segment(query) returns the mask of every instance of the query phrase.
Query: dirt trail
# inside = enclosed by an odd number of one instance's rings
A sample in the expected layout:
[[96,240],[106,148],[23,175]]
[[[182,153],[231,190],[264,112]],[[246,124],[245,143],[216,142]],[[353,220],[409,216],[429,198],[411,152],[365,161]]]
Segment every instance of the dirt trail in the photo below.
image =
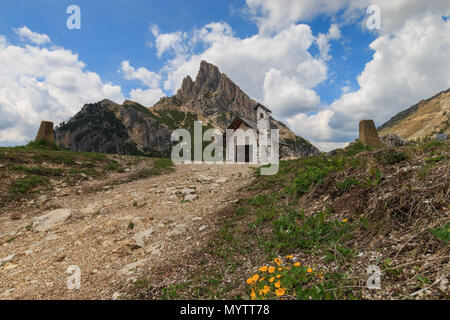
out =
[[[71,195],[51,199],[50,203],[59,211],[41,211],[37,214],[21,212],[23,219],[11,220],[10,215],[0,215],[0,299],[117,299],[124,294],[122,285],[149,276],[150,270],[165,263],[166,259],[182,255],[203,245],[213,227],[210,217],[239,198],[238,190],[250,184],[253,177],[253,170],[247,165],[204,165],[179,165],[173,173],[116,186],[89,195]],[[71,266],[78,266],[81,272],[81,289],[68,290],[67,280],[72,275],[65,272]]]

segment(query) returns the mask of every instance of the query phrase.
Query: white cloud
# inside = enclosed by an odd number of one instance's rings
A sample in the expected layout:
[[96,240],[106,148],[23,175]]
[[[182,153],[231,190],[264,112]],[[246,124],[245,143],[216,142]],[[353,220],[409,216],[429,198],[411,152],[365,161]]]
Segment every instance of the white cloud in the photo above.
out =
[[46,35],[45,34],[41,34],[31,31],[28,27],[24,26],[23,27],[16,29],[14,29],[15,33],[18,34],[23,41],[28,41],[34,44],[39,45],[40,45],[51,42],[50,38]]
[[418,20],[429,15],[437,15],[441,16],[446,15],[450,15],[450,1],[446,0],[435,0],[431,1],[415,0],[370,0],[370,4],[379,6],[381,10],[381,20],[382,28],[381,33],[387,34],[396,32],[401,29],[410,20]]
[[143,67],[136,69],[130,65],[130,62],[125,60],[126,61],[122,61],[120,71],[123,75],[125,79],[130,80],[138,80],[142,82],[142,84],[151,88],[155,88],[159,87],[161,79],[159,75]]
[[140,89],[132,89],[129,94],[132,101],[135,101],[143,105],[148,107],[153,106],[156,102],[160,100],[161,97],[165,96],[164,92],[161,89],[157,88],[155,89],[148,89],[144,90]]
[[264,85],[264,103],[269,106],[274,112],[274,116],[283,118],[291,116],[299,113],[300,112],[308,113],[316,110],[320,102],[320,97],[313,90],[305,88],[297,79],[285,76],[279,70],[272,68],[266,73]]
[[[326,111],[310,116],[303,114],[291,118],[287,122],[293,126],[297,133],[302,134],[318,145],[330,143],[349,142],[357,137],[358,121],[364,118],[371,118],[375,120],[376,125],[380,125],[394,115],[424,98],[430,97],[437,93],[450,87],[450,74],[447,67],[450,63],[450,21],[445,21],[441,15],[434,15],[430,14],[419,19],[409,19],[402,28],[392,35],[381,35],[369,46],[374,52],[373,60],[366,64],[365,68],[358,78],[360,89],[354,92],[346,92],[329,107]],[[306,130],[293,124],[300,121],[306,126]]]
[[5,41],[0,41],[0,101],[0,145],[7,145],[23,143],[35,138],[41,120],[53,121],[56,125],[72,116],[79,111],[81,106],[89,102],[95,102],[105,98],[121,102],[124,98],[121,92],[121,87],[106,83],[95,73],[85,70],[85,64],[79,60],[78,56],[70,51],[59,47],[43,48],[28,45],[24,47],[7,44],[4,37],[0,36]]
[[325,34],[319,33],[318,37],[316,39],[317,46],[318,46],[321,58],[326,61],[331,59],[332,58],[329,54],[329,49],[330,51],[331,46],[329,43],[330,40],[337,40],[341,38],[341,33],[339,28],[336,24],[332,24],[327,34]]
[[344,9],[348,11],[354,10],[359,8],[365,0],[333,0],[335,1],[326,0],[246,0],[249,11],[251,15],[258,25],[261,33],[269,33],[276,32],[300,21],[305,22],[313,20],[317,15],[333,15]]
[[157,55],[160,59],[164,53],[172,50],[178,55],[183,53],[186,51],[186,47],[184,46],[183,41],[187,35],[180,31],[172,33],[161,34],[158,26],[153,24],[150,28],[152,33],[155,38],[155,43],[157,51]]
[[144,90],[140,88],[132,89],[129,94],[131,100],[138,102],[146,106],[151,106],[164,96],[164,92],[160,89],[161,82],[161,78],[158,74],[143,67],[136,69],[130,65],[129,61],[122,61],[120,71],[124,78],[128,80],[139,80],[147,89]]
[[[163,86],[165,90],[174,92],[180,87],[182,79],[187,75],[195,77],[201,60],[205,60],[216,65],[246,92],[252,97],[264,102],[265,97],[275,112],[282,114],[292,109],[295,103],[300,108],[312,109],[319,100],[312,88],[327,78],[327,65],[319,59],[313,57],[308,51],[314,41],[311,29],[306,25],[294,25],[272,36],[258,34],[244,39],[234,36],[229,25],[222,23],[210,24],[199,30],[195,30],[185,43],[186,46],[204,46],[204,50],[197,54],[191,51],[189,55],[177,55],[167,63],[163,71],[167,76]],[[285,93],[290,94],[296,89],[300,88],[308,96],[291,102],[291,106],[278,108],[277,97],[271,89],[275,87],[280,88],[278,81],[289,84],[291,88],[286,88]],[[295,91],[295,96],[299,98],[299,94]],[[288,96],[283,96],[284,102]]]

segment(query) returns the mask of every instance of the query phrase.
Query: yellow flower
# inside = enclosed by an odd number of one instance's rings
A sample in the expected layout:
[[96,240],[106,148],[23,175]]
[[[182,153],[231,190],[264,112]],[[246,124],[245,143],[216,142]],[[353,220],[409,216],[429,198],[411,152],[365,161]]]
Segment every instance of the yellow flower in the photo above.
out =
[[263,277],[258,281],[261,282],[265,280],[265,277]]
[[281,260],[279,258],[275,258],[274,261],[279,267],[281,264]]
[[283,296],[285,294],[286,290],[285,288],[280,288],[275,291],[275,292],[278,297],[281,296]]
[[278,288],[282,287],[281,286],[281,282],[279,281],[278,281],[275,283],[275,287]]
[[347,223],[348,221],[348,219],[343,219],[342,222]]
[[253,301],[256,297],[256,294],[254,290],[253,288],[250,296]]
[[268,268],[267,266],[262,266],[264,267],[259,268],[259,271],[264,272],[266,272]]
[[294,266],[299,267],[301,266],[301,263],[300,262],[296,262],[294,265]]
[[261,289],[260,291],[259,289],[259,294],[260,296],[264,294],[265,293],[263,289]]
[[246,283],[247,281],[247,284],[252,284],[253,283],[253,279],[252,278],[248,278],[250,279],[247,279]]
[[268,293],[270,291],[270,287],[268,286],[264,286],[263,292],[266,293]]
[[319,275],[318,275],[320,279],[324,279],[324,277],[323,273],[319,273]]
[[277,275],[276,278],[279,278],[283,275]]
[[259,276],[260,275],[256,274],[254,276],[253,274],[252,280],[256,282],[259,278]]
[[293,259],[294,256],[293,255],[289,255],[287,256],[286,257],[286,258],[291,259]]
[[269,280],[269,282],[271,282],[272,283],[275,279],[275,277],[271,277]]
[[309,273],[311,273],[313,270],[310,268],[308,268],[307,271]]
[[278,271],[282,271],[283,269],[281,266],[279,269],[278,267]]
[[272,266],[268,268],[268,272],[271,273],[273,273],[275,271],[275,267],[272,267]]

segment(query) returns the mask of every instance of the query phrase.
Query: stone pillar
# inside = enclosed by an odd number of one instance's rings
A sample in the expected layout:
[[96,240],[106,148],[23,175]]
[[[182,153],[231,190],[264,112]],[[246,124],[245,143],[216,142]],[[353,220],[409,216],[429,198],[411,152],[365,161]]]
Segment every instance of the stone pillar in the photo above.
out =
[[373,147],[380,146],[382,145],[379,137],[373,120],[361,120],[359,124],[359,138],[360,142],[366,145]]
[[53,122],[46,121],[42,121],[37,135],[35,139],[35,141],[44,141],[48,143],[54,143],[54,135]]

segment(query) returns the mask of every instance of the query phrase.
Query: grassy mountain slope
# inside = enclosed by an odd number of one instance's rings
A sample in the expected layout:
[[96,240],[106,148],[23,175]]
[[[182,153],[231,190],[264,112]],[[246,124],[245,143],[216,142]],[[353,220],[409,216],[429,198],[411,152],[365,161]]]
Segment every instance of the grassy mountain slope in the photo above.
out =
[[[285,299],[414,299],[418,297],[428,299],[448,299],[448,290],[444,280],[448,273],[450,252],[449,189],[449,143],[432,142],[393,149],[372,149],[356,144],[335,157],[313,156],[291,161],[282,161],[279,173],[274,176],[257,176],[257,182],[251,190],[242,190],[242,198],[218,216],[219,230],[205,247],[197,252],[191,252],[180,263],[180,257],[168,262],[167,270],[173,269],[173,273],[161,275],[153,274],[143,281],[146,285],[136,287],[134,294],[142,298],[191,299],[235,299],[244,298],[271,299],[281,297]],[[369,266],[377,266],[381,272],[381,290],[369,290],[366,286]]]
[[378,128],[379,134],[384,135],[390,133],[394,133],[406,139],[414,139],[421,138],[433,135],[437,133],[450,133],[450,123],[449,119],[450,107],[450,89],[437,94],[433,97],[426,100],[423,100],[417,104],[399,113],[390,120]]

